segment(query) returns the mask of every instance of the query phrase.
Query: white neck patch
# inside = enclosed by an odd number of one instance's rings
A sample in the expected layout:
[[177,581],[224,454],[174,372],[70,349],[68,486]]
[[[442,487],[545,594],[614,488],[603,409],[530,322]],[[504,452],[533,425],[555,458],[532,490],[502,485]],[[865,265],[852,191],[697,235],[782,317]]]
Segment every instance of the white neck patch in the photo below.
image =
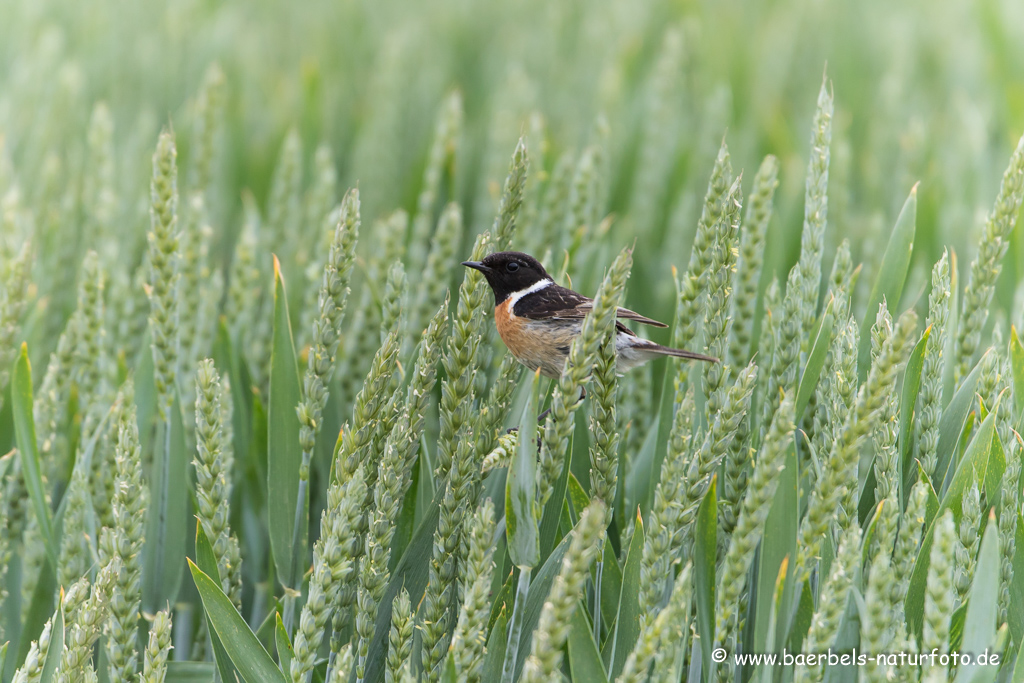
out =
[[546,278],[535,283],[529,287],[511,294],[507,297],[509,313],[512,313],[514,308],[518,301],[527,296],[540,291],[552,285],[554,281]]

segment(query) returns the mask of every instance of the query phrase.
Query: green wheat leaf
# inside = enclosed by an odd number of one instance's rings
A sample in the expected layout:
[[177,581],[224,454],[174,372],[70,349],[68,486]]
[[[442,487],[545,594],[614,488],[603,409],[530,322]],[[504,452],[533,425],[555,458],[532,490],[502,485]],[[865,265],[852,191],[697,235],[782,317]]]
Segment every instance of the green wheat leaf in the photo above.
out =
[[931,327],[925,331],[909,357],[905,371],[899,413],[900,428],[898,439],[901,467],[901,481],[905,487],[901,491],[909,492],[911,477],[917,470],[911,466],[912,449],[911,444],[914,411],[921,385],[921,379]]
[[[942,497],[936,519],[947,509],[952,511],[954,519],[959,522],[964,491],[970,487],[973,480],[983,486],[994,436],[994,422],[995,414],[991,413],[982,423],[959,463],[948,488]],[[929,556],[934,539],[935,525],[934,520],[926,530],[922,538],[916,562],[912,571],[905,601],[905,612],[909,633],[921,634],[925,593],[929,562]]]
[[805,409],[816,386],[825,362],[826,356],[831,340],[834,323],[834,316],[832,311],[834,302],[830,300],[819,322],[815,339],[800,379],[795,408],[796,423],[799,423]]
[[[195,546],[196,544],[196,563],[200,570],[207,574],[217,585],[222,585],[216,556],[212,545],[203,528],[202,524],[197,520]],[[210,615],[206,613],[205,617],[207,622],[216,665],[222,681],[232,681],[234,677],[234,668],[228,655],[210,619]]]
[[59,543],[54,535],[53,522],[50,509],[46,501],[43,485],[32,409],[33,405],[31,367],[28,358],[27,344],[23,343],[14,365],[11,392],[16,436],[21,463],[36,519],[44,542],[51,567],[59,566],[57,560]]
[[540,562],[540,544],[538,524],[536,517],[534,492],[536,479],[537,454],[537,407],[539,400],[539,371],[533,377],[530,395],[522,414],[519,430],[519,446],[516,457],[509,471],[506,487],[506,533],[509,540],[508,550],[514,564],[519,567],[533,568]]
[[[274,317],[268,410],[267,461],[267,491],[269,508],[275,512],[269,516],[269,533],[271,549],[278,578],[285,586],[292,587],[295,582],[297,557],[305,557],[305,523],[300,529],[300,538],[293,538],[294,514],[298,501],[299,473],[302,458],[299,443],[300,424],[296,412],[300,399],[300,385],[284,280],[278,262],[275,257],[274,284]],[[302,517],[308,525],[308,513]],[[308,500],[302,503],[308,507]]]
[[969,375],[962,380],[953,397],[943,410],[939,428],[940,432],[937,454],[937,465],[934,478],[933,485],[940,494],[945,490],[944,481],[947,477],[947,471],[952,461],[953,452],[959,442],[963,428],[972,404],[975,399],[975,391],[978,381],[982,365],[980,361]]
[[150,482],[151,498],[148,508],[143,550],[142,601],[143,610],[154,614],[163,606],[176,600],[185,568],[181,560],[185,556],[187,539],[189,492],[185,435],[178,391],[172,390],[168,407],[168,420],[158,422],[153,443],[153,456]]
[[[715,618],[714,610],[715,600],[715,571],[717,548],[716,534],[717,530],[717,507],[716,500],[717,474],[712,479],[708,490],[698,512],[695,530],[695,549],[694,581],[697,611],[697,626],[700,637],[703,661],[710,662],[714,640]],[[703,667],[704,681],[710,680],[712,666]]]
[[609,637],[605,647],[604,656],[605,663],[613,681],[620,674],[627,658],[633,648],[640,631],[640,612],[639,597],[641,561],[644,543],[644,527],[642,518],[637,514],[634,530],[623,568],[622,579],[622,586],[615,618],[613,635]]
[[212,579],[190,560],[187,561],[204,606],[216,631],[243,680],[247,683],[284,683],[284,677],[277,666],[221,588],[219,583]]
[[[64,626],[65,618],[63,607],[59,604],[52,618],[51,637],[50,644],[40,678],[40,683],[52,683],[64,648],[65,636]],[[62,603],[64,594],[61,589],[60,596]]]
[[594,641],[593,626],[587,619],[583,604],[578,604],[573,614],[567,643],[572,683],[607,683],[608,679],[597,645]]
[[[892,310],[896,310],[902,293],[913,251],[916,229],[917,199],[917,185],[915,184],[901,210],[892,231],[875,280],[868,298],[865,317],[861,326],[862,331],[870,329],[874,321],[879,304],[886,301]],[[870,361],[870,335],[862,334],[858,363],[859,373],[862,381],[866,377]]]

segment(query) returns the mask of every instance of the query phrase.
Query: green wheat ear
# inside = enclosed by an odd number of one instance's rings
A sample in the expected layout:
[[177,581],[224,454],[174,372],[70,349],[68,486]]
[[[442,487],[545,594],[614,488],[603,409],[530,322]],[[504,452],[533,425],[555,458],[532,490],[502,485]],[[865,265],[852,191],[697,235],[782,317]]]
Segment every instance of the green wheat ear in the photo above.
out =
[[196,373],[196,389],[195,416],[197,451],[193,461],[196,478],[197,515],[212,545],[217,561],[223,589],[237,607],[241,605],[242,578],[241,573],[241,554],[238,540],[228,525],[234,461],[232,447],[224,435],[228,427],[225,421],[224,394],[220,377],[211,359],[205,359],[199,363]]
[[[817,653],[825,651],[833,644],[838,633],[852,587],[854,587],[860,565],[861,529],[856,525],[852,525],[844,531],[841,537],[837,554],[828,577],[822,588],[821,599],[804,643],[804,652]],[[796,668],[796,682],[803,683],[822,680],[823,666],[801,666]]]
[[143,672],[140,683],[163,683],[166,678],[168,659],[171,648],[172,620],[168,608],[157,613],[150,628],[148,643],[145,650]]
[[194,154],[189,176],[190,190],[205,194],[209,200],[211,192],[211,178],[216,165],[219,139],[223,129],[227,90],[226,77],[220,66],[214,63],[207,68],[197,95],[194,109],[193,138]]
[[162,419],[167,420],[176,379],[179,348],[178,329],[178,303],[177,290],[179,262],[177,216],[177,180],[176,151],[173,134],[165,130],[160,135],[153,157],[153,175],[151,185],[151,225],[148,254],[150,266],[149,292],[150,306],[149,322],[159,410]]
[[980,543],[979,527],[981,520],[981,494],[976,480],[972,480],[971,486],[963,492],[962,507],[962,514],[955,541],[955,562],[953,574],[953,585],[956,592],[956,605],[965,604],[977,564],[977,554]]
[[113,223],[117,209],[115,153],[113,142],[114,136],[114,123],[110,108],[104,101],[94,104],[87,133],[88,161],[91,172],[84,176],[82,189],[84,209],[87,216],[85,230],[91,244],[97,247],[101,254],[104,265],[109,267],[115,254],[116,240]]
[[[864,599],[865,609],[862,618],[861,641],[866,647],[870,646],[874,652],[884,652],[893,642],[894,616],[888,595],[895,580],[887,546],[882,546],[871,562]],[[886,664],[872,660],[863,670],[868,681],[877,682],[888,680],[892,673],[891,668]],[[888,498],[881,505],[891,505],[897,502]]]
[[109,604],[118,574],[121,569],[120,559],[115,556],[98,572],[95,582],[90,587],[88,578],[84,577],[76,582],[79,594],[73,609],[68,610],[63,652],[56,669],[56,680],[62,683],[73,681],[92,659],[92,649],[102,633],[102,628],[109,614]]
[[355,649],[357,680],[363,680],[368,649],[374,634],[378,607],[391,575],[388,566],[391,555],[391,546],[400,507],[411,482],[411,471],[420,441],[425,404],[435,380],[443,323],[447,318],[447,299],[432,319],[420,343],[419,354],[404,404],[386,441],[373,494],[373,508],[369,512],[369,516],[364,555],[360,569],[355,625],[358,638]]
[[[922,649],[930,652],[937,649],[940,653],[948,652],[950,630],[949,615],[953,612],[955,595],[954,584],[955,550],[957,538],[952,511],[947,509],[935,522],[935,533],[931,550],[925,597]],[[936,663],[930,663],[927,668],[931,668]]]
[[767,230],[773,211],[773,198],[778,182],[779,163],[774,156],[768,155],[763,161],[754,179],[752,189],[746,205],[735,272],[733,276],[733,295],[730,301],[730,316],[732,323],[729,335],[729,352],[727,358],[727,365],[734,368],[742,367],[751,359],[751,347],[759,282],[763,265]]
[[576,608],[584,584],[589,574],[590,563],[595,559],[599,547],[603,547],[606,512],[601,501],[594,501],[582,514],[574,532],[573,537],[540,615],[537,630],[534,634],[529,657],[524,666],[521,680],[525,683],[540,683],[551,680],[557,673],[562,656],[561,650],[568,636],[570,620]]
[[[708,354],[718,358],[726,358],[727,340],[732,321],[728,314],[732,295],[732,280],[735,263],[741,205],[742,174],[735,179],[724,197],[724,210],[714,226],[714,239],[709,270],[703,324],[705,349]],[[701,366],[703,392],[707,399],[705,415],[709,423],[721,408],[725,394],[724,384],[731,370],[720,363],[705,363]]]
[[[748,567],[753,559],[754,552],[763,534],[769,511],[784,465],[785,454],[793,437],[794,421],[794,398],[787,395],[776,413],[766,439],[756,459],[750,485],[741,507],[739,517],[724,560],[720,591],[717,596],[716,619],[716,646],[735,651],[734,633],[736,626],[733,620],[739,615],[739,599],[745,585]],[[726,681],[731,678],[729,666],[719,668],[720,680]]]
[[485,637],[490,608],[488,599],[494,566],[491,554],[494,526],[494,507],[489,498],[474,514],[468,529],[468,551],[464,560],[465,564],[464,580],[465,592],[462,606],[452,640],[452,646],[448,656],[454,658],[456,672],[469,683],[478,683],[480,679],[480,669],[483,663]]
[[574,423],[574,415],[580,404],[579,397],[584,383],[591,373],[601,341],[606,338],[608,328],[614,324],[616,311],[622,296],[627,274],[632,264],[632,249],[628,248],[620,252],[605,277],[594,299],[593,309],[584,320],[580,334],[573,340],[567,361],[552,397],[551,412],[544,425],[537,475],[537,501],[541,507],[546,504],[564,465],[567,446]]
[[946,345],[946,329],[949,318],[951,302],[950,261],[948,250],[944,250],[943,255],[932,269],[931,290],[929,297],[927,324],[930,330],[923,369],[919,396],[920,418],[916,425],[918,429],[918,457],[926,474],[933,476],[937,461],[937,450],[939,435],[939,425],[942,412],[943,374],[945,360],[943,356]]
[[410,656],[413,642],[414,620],[409,595],[406,589],[402,588],[393,602],[391,624],[388,641],[389,645],[386,664],[385,677],[385,683],[398,683],[404,680],[402,668],[411,666]]
[[671,345],[677,348],[689,348],[697,335],[701,304],[704,298],[715,241],[714,227],[726,209],[726,197],[732,182],[732,171],[728,149],[723,140],[711,174],[688,265],[677,286],[676,324]]
[[[687,564],[676,579],[668,604],[658,612],[652,623],[648,620],[648,625],[641,632],[634,648],[627,659],[616,683],[642,683],[646,678],[646,673],[656,658],[660,647],[672,651],[672,640],[680,630],[680,625],[685,621],[684,614],[689,607],[692,588],[691,582],[692,564]],[[656,674],[658,666],[654,665]]]
[[1005,624],[1010,596],[1010,586],[1013,576],[1013,561],[1016,549],[1017,513],[1020,498],[1019,485],[1022,466],[1022,451],[1019,434],[1014,433],[1007,448],[1007,464],[1002,486],[999,521],[1000,543],[1002,554],[1000,593],[1000,622]]
[[854,406],[847,416],[840,438],[835,442],[822,467],[823,471],[811,495],[807,511],[800,525],[797,564],[798,576],[801,582],[807,580],[814,567],[822,539],[830,531],[836,509],[843,501],[851,485],[849,474],[859,458],[859,446],[876,425],[878,418],[895,386],[897,372],[910,350],[910,340],[916,326],[916,314],[911,309],[900,316],[891,336],[886,339],[868,375],[867,382],[860,389]]
[[958,331],[955,364],[955,378],[958,384],[974,363],[974,355],[979,346],[983,327],[987,319],[997,279],[1002,267],[1002,260],[1009,246],[1009,235],[1016,222],[1024,196],[1024,135],[1017,144],[1005,171],[996,200],[986,222],[976,257],[971,263],[967,282],[963,294]]
[[801,287],[799,294],[802,338],[801,351],[808,352],[812,341],[811,336],[818,313],[819,288],[828,208],[828,183],[831,139],[832,135],[833,95],[827,79],[823,79],[818,95],[816,112],[813,121],[805,195],[804,222],[801,237],[801,250],[798,265]]
[[141,576],[144,524],[149,498],[149,487],[144,481],[133,387],[129,381],[122,389],[123,404],[118,418],[115,457],[116,468],[114,494],[112,505],[115,527],[101,536],[100,552],[110,557],[117,556],[122,564],[110,605],[111,614],[105,628],[109,675],[111,683],[129,683],[135,680],[138,668],[137,637],[137,625],[141,596]]
[[[0,284],[3,292],[0,296],[0,364],[0,390],[7,387],[10,375],[10,369],[14,362],[19,345],[15,343],[20,325],[20,320],[28,303],[28,290],[30,281],[32,252],[30,243],[26,241],[10,262],[3,265],[5,278]],[[0,399],[0,406],[2,406],[4,399]]]
[[305,683],[314,663],[332,613],[338,611],[341,589],[355,573],[354,561],[357,551],[358,536],[357,531],[367,490],[363,468],[360,464],[343,483],[334,482],[328,490],[327,508],[321,515],[321,535],[313,547],[313,566],[306,603],[303,607],[293,645],[294,655],[289,672],[292,683]]
[[79,403],[83,406],[82,435],[85,439],[91,438],[103,411],[107,410],[109,398],[106,383],[108,370],[106,366],[108,359],[104,321],[105,317],[104,302],[105,275],[100,266],[98,254],[94,251],[88,251],[83,260],[78,291],[78,344],[73,353],[72,377],[79,389]]
[[659,480],[654,491],[653,503],[645,525],[644,545],[641,558],[639,601],[642,631],[648,628],[654,610],[663,595],[667,575],[671,566],[671,558],[675,557],[684,542],[683,525],[683,511],[677,502],[681,497],[686,484],[686,475],[687,458],[691,451],[692,432],[691,425],[694,409],[693,392],[691,388],[684,396],[676,413],[669,439],[669,451],[663,464]]

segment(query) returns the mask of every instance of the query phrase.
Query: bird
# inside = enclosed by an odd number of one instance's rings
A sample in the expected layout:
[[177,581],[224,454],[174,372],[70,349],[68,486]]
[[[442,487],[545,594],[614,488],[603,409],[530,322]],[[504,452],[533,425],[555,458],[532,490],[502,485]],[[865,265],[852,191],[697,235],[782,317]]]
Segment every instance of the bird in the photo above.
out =
[[[593,300],[572,290],[556,284],[540,262],[529,254],[513,251],[489,253],[482,261],[464,261],[461,265],[478,270],[483,274],[493,293],[495,302],[494,316],[497,330],[508,350],[521,364],[550,378],[561,376],[573,340],[581,331],[584,318],[593,307]],[[718,363],[717,357],[664,346],[640,337],[621,321],[626,320],[664,329],[666,324],[621,307],[617,311],[615,346],[616,350],[616,369],[620,374],[653,359],[664,356]]]

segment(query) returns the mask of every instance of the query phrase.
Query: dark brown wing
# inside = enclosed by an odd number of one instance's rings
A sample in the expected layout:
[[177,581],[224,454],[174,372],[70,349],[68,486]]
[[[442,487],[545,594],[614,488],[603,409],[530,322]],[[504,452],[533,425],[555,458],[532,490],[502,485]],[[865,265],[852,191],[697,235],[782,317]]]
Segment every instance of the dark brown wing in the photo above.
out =
[[632,320],[639,323],[660,328],[666,328],[668,325],[659,321],[648,318],[628,309],[622,308],[620,307],[617,312],[617,318]]
[[551,285],[535,293],[524,297],[515,304],[513,312],[516,316],[536,320],[562,318],[570,319],[584,317],[588,308],[582,311],[580,307],[592,305],[592,300],[572,290],[556,285]]
[[[572,319],[585,317],[593,307],[593,300],[574,291],[557,285],[552,285],[530,296],[525,297],[515,304],[514,315],[535,319]],[[620,307],[617,311],[617,318],[630,320],[655,327],[666,328],[666,324],[646,317],[628,309]],[[621,331],[629,332],[628,328],[619,323],[617,325]]]

